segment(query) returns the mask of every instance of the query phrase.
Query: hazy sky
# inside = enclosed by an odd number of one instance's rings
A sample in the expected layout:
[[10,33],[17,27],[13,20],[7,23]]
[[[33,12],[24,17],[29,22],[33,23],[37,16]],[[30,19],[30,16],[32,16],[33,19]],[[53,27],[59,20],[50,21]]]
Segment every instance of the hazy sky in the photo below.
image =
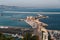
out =
[[0,5],[11,5],[23,7],[33,7],[46,8],[60,8],[60,0],[0,0]]

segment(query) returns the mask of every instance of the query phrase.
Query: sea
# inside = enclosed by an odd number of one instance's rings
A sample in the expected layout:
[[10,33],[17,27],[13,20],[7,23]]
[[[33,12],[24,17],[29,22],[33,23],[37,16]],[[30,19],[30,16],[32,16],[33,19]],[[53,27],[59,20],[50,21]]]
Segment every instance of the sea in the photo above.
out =
[[60,12],[22,12],[10,11],[2,11],[4,12],[0,12],[0,26],[5,26],[14,27],[18,27],[31,28],[31,26],[24,21],[17,21],[20,19],[24,19],[28,16],[38,16],[38,14],[44,15],[49,17],[48,18],[42,19],[39,20],[49,25],[45,28],[47,29],[54,30],[60,30]]

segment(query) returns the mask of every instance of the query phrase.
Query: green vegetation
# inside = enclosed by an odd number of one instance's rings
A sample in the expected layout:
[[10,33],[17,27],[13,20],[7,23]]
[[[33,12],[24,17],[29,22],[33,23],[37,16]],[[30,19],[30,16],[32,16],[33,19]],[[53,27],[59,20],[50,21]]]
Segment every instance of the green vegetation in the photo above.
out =
[[14,40],[16,39],[11,36],[8,37],[7,35],[7,37],[1,33],[0,34],[0,40]]
[[35,35],[33,37],[31,33],[26,33],[26,34],[22,40],[38,40],[39,38],[39,37]]
[[[31,33],[27,33],[25,34],[23,39],[19,39],[22,40],[38,40],[38,36],[34,35],[33,37]],[[7,36],[1,33],[0,34],[0,40],[17,40],[15,38],[11,36]]]

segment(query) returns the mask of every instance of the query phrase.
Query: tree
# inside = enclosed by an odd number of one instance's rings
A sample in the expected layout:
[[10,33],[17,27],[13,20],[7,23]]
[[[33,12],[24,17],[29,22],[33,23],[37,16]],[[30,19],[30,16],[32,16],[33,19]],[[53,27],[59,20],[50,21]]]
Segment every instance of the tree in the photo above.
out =
[[23,39],[21,40],[38,40],[39,37],[35,35],[33,37],[31,33],[26,33]]
[[23,40],[31,40],[31,38],[32,34],[27,32],[24,36]]
[[6,37],[4,34],[0,33],[0,40],[15,40],[15,38],[11,36],[7,37],[9,36]]
[[31,40],[39,40],[39,37],[37,35],[33,35],[35,36],[32,36]]

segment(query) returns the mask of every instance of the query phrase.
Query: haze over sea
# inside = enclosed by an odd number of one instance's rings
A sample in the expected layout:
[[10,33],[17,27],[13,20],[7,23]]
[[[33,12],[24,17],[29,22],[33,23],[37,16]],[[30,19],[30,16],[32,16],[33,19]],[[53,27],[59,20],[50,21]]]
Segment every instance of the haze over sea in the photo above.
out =
[[45,28],[55,30],[60,30],[60,12],[21,12],[9,11],[2,11],[4,12],[0,12],[0,14],[3,14],[3,16],[0,16],[0,26],[7,26],[20,27],[30,28],[31,26],[25,22],[23,21],[18,21],[18,19],[22,18],[26,18],[26,16],[37,16],[37,14],[42,14],[50,17],[46,19],[43,19],[39,20],[41,21],[48,24],[49,25]]

